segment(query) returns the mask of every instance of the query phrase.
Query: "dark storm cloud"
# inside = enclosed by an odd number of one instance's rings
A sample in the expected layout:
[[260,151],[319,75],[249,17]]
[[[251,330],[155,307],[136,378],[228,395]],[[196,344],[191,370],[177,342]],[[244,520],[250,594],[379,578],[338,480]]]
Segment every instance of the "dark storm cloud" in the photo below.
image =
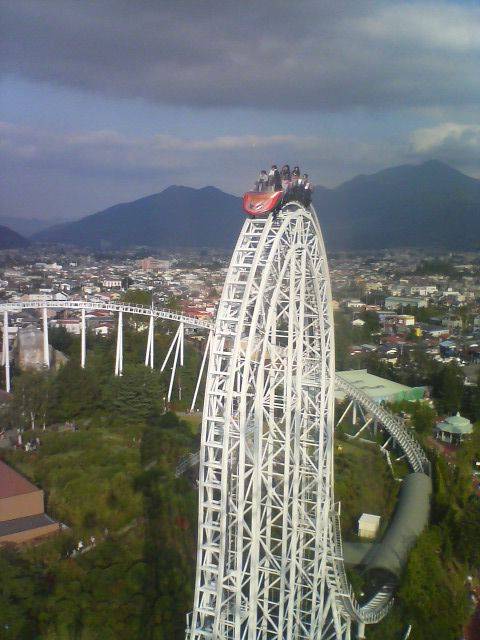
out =
[[298,136],[293,134],[212,136],[198,139],[165,135],[143,136],[127,136],[115,131],[59,132],[0,122],[0,169],[5,181],[0,206],[0,213],[26,215],[30,214],[69,218],[80,216],[113,203],[158,191],[172,183],[201,187],[211,183],[227,191],[237,193],[253,182],[258,167],[268,167],[272,161],[298,163],[325,184],[351,176],[359,168],[376,170],[392,162],[399,152],[399,148],[357,141],[354,146],[348,137]]
[[476,103],[480,98],[480,8],[474,4],[373,2],[309,0],[268,2],[200,0],[143,1],[99,0],[90,3],[73,0],[8,0],[2,3],[2,33],[1,68],[4,73],[118,97],[140,97],[153,102],[199,106],[244,106],[286,109],[343,109],[359,106],[372,107],[435,106]]

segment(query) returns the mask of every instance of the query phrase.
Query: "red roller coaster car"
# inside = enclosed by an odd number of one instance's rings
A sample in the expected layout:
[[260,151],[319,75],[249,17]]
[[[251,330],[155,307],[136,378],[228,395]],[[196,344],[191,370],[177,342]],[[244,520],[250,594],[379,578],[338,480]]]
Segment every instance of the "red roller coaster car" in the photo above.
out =
[[243,199],[243,209],[249,216],[258,217],[266,216],[280,206],[284,195],[283,191],[267,192],[260,192],[252,191],[244,194]]

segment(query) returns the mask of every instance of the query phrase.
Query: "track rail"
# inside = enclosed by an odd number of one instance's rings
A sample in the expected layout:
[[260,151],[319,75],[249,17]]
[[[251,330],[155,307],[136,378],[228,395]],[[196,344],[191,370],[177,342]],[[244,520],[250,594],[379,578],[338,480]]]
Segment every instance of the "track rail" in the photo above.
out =
[[374,401],[366,394],[352,385],[344,381],[338,374],[336,377],[336,386],[346,392],[349,397],[357,401],[384,426],[387,431],[399,445],[405,454],[413,471],[420,472],[430,475],[430,464],[421,446],[410,433],[402,420],[392,414],[379,404]]
[[73,310],[78,309],[120,312],[129,314],[140,315],[182,323],[187,326],[207,330],[213,328],[213,323],[192,317],[179,314],[167,310],[139,305],[134,305],[73,300],[62,301],[50,300],[43,301],[20,301],[5,303],[0,303],[0,312],[16,312],[28,309],[69,309]]

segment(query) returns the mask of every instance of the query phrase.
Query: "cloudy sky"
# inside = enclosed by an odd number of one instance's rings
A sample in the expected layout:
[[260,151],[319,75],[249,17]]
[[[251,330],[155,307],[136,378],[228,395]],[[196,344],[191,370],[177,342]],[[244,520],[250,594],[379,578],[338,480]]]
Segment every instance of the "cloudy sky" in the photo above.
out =
[[394,164],[438,158],[473,176],[480,177],[480,2],[473,1],[303,0],[94,0],[0,0],[0,166],[2,173],[0,214],[22,217],[75,218],[116,203],[156,192],[171,184],[214,185],[236,194],[250,184],[259,167],[286,161],[306,168],[317,183],[331,187],[359,173],[373,172]]

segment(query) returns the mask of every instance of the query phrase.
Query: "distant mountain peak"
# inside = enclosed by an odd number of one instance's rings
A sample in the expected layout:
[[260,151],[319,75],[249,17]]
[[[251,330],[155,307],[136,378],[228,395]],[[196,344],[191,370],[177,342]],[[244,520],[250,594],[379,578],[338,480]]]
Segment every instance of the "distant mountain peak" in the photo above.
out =
[[318,191],[314,194],[314,201],[329,249],[362,249],[385,248],[397,246],[460,248],[480,249],[480,181],[464,174],[441,161],[433,159],[417,164],[406,164],[385,169],[369,175],[358,176],[340,185],[329,193]]
[[[475,247],[480,234],[480,181],[465,175],[441,161],[433,159],[417,164],[408,164],[387,168],[369,175],[362,174],[330,190],[319,185],[314,194],[314,201],[328,250],[385,248],[397,246],[441,246],[454,249]],[[171,185],[162,191],[130,202],[119,204],[71,223],[56,226],[36,234],[34,238],[43,242],[55,242],[97,248],[121,249],[128,246],[175,247],[232,247],[244,218],[240,199],[211,185],[199,188]]]
[[27,239],[22,236],[8,227],[0,224],[0,249],[5,249],[22,248],[27,246],[31,243]]
[[35,239],[41,242],[69,244],[88,247],[118,249],[131,246],[174,247],[222,247],[233,246],[243,218],[240,199],[211,186],[196,188],[179,185],[171,185],[162,191],[133,201],[116,205],[73,222],[50,228],[35,235]]

